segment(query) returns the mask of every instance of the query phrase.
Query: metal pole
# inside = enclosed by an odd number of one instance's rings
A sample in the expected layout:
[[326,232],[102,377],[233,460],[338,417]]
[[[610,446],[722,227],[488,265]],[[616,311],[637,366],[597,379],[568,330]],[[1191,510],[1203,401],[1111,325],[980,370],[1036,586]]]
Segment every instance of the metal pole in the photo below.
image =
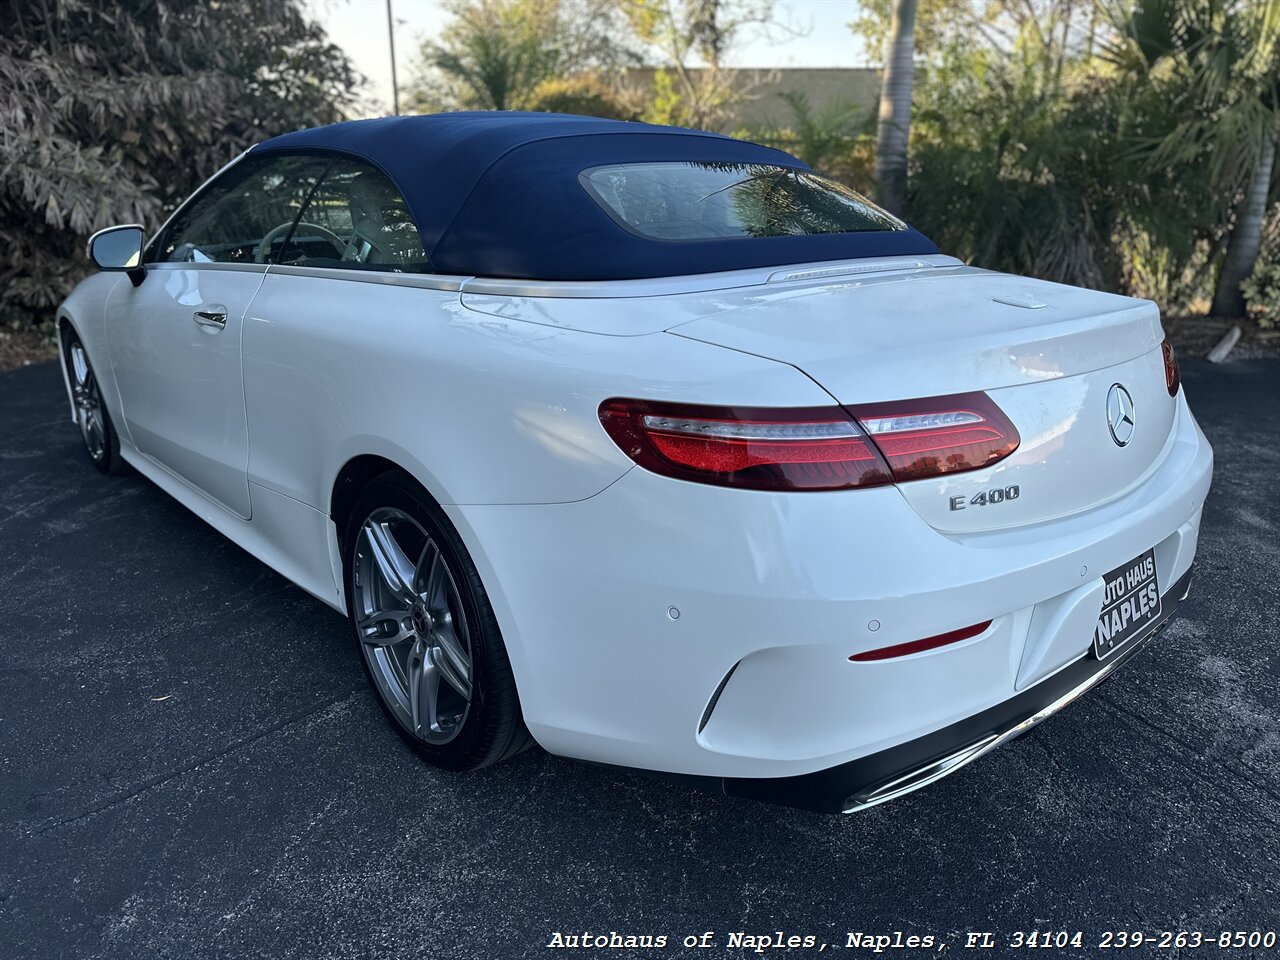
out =
[[390,56],[391,77],[393,96],[393,111],[396,116],[400,116],[396,62],[394,28],[394,22],[392,10],[392,0],[386,0],[387,20]]

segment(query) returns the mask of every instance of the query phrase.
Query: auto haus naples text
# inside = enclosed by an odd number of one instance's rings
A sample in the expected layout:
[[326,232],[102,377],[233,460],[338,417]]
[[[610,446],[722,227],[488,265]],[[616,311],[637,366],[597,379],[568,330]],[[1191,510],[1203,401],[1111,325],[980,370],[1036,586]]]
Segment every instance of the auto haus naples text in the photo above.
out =
[[940,939],[933,935],[910,935],[899,932],[874,934],[859,932],[848,932],[844,944],[820,942],[814,934],[795,934],[784,931],[760,932],[731,931],[723,934],[713,931],[681,935],[578,931],[569,932],[553,931],[545,944],[546,948],[610,950],[641,949],[650,950],[670,948],[700,949],[717,948],[761,954],[772,951],[801,949],[825,951],[828,946],[867,950],[876,954],[889,950],[905,949],[934,951],[943,949]]
[[1154,557],[1149,553],[1141,559],[1106,582],[1103,604],[1103,613],[1096,628],[1097,636],[1104,643],[1112,636],[1123,632],[1130,623],[1141,620],[1160,606],[1160,598],[1155,577]]

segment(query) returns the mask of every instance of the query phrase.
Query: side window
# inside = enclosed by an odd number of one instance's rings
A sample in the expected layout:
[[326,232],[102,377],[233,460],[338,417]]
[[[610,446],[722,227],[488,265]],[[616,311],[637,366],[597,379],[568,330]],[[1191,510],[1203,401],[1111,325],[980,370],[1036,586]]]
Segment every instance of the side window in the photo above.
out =
[[[280,254],[278,262],[307,266],[393,272],[431,272],[416,226],[400,193],[382,173],[366,163],[342,156],[334,161],[314,192],[295,231]],[[335,237],[341,241],[340,248],[334,241]]]
[[[256,263],[287,262],[278,255],[305,201],[331,161],[323,156],[270,156],[258,158],[250,157],[241,161],[207,187],[192,203],[180,211],[148,252],[148,262],[207,262]],[[337,246],[336,237],[326,248],[333,251]]]

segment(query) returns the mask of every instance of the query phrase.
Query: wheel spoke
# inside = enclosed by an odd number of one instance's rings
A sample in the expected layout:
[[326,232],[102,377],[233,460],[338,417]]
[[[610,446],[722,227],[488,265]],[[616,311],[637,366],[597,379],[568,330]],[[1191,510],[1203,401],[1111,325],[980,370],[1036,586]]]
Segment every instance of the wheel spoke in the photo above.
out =
[[451,624],[445,624],[432,633],[432,639],[435,643],[435,654],[433,658],[442,678],[460,695],[469,702],[471,698],[471,665],[469,657],[455,635]]
[[364,532],[375,566],[392,594],[410,607],[416,598],[411,584],[415,575],[413,566],[390,532],[386,524],[369,521],[364,526]]
[[106,434],[100,398],[93,373],[83,348],[78,342],[70,348],[70,374],[77,421],[82,433],[82,438],[90,454],[95,460],[100,459],[104,451]]
[[104,434],[96,408],[87,407],[81,409],[78,417],[84,443],[92,458],[96,460],[101,457],[105,444]]
[[448,612],[448,607],[445,589],[448,576],[448,570],[443,556],[439,550],[435,547],[430,565],[425,577],[425,587],[423,593],[428,610],[435,616],[445,616]]
[[414,573],[413,586],[417,594],[426,600],[428,609],[432,609],[430,594],[430,578],[440,559],[440,554],[434,540],[428,537],[419,556]]
[[91,438],[93,442],[93,448],[96,450],[101,449],[105,444],[105,432],[103,427],[100,409],[96,406],[90,411],[89,418],[89,426]]
[[78,343],[72,347],[71,353],[73,373],[76,385],[82,387],[86,384],[89,373],[87,359],[83,350]]
[[435,665],[427,655],[427,646],[420,642],[413,646],[408,659],[407,682],[407,693],[411,711],[413,731],[419,736],[440,732],[438,717],[438,695],[440,675]]

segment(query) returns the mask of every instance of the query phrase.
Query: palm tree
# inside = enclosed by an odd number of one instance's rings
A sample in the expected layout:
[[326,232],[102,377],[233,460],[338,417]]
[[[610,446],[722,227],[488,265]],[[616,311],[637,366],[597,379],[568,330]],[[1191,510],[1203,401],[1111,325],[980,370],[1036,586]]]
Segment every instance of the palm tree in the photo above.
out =
[[611,74],[615,67],[631,60],[631,51],[620,37],[623,18],[615,0],[446,0],[445,8],[452,18],[439,37],[422,43],[417,63],[418,76],[408,90],[411,112],[428,112],[443,109],[475,109],[486,110],[541,109],[539,87],[545,84],[563,101],[567,81],[577,81],[596,72]]
[[793,152],[814,169],[829,173],[828,165],[843,153],[847,153],[849,140],[856,131],[862,108],[857,105],[837,100],[821,108],[815,108],[805,90],[779,92],[778,97],[786,104],[791,114],[790,122],[785,125],[795,134],[796,141]]
[[443,99],[451,105],[466,109],[505,110],[516,108],[521,98],[543,80],[555,73],[558,55],[555,39],[556,18],[559,12],[556,3],[521,0],[486,0],[480,3],[455,3],[449,8],[455,17],[442,35],[442,42],[428,41],[422,45],[424,66],[435,71],[445,88]]
[[1219,275],[1211,308],[1211,314],[1240,318],[1245,312],[1245,299],[1240,285],[1253,273],[1261,248],[1262,230],[1270,184],[1275,163],[1276,139],[1274,132],[1262,140],[1248,188],[1236,212],[1236,220],[1232,229]]
[[906,191],[908,147],[914,77],[914,36],[917,0],[893,0],[891,28],[888,39],[879,109],[875,171],[880,204],[890,212],[899,215],[903,212]]
[[1223,200],[1223,222],[1232,223],[1213,298],[1212,313],[1228,316],[1243,316],[1245,304],[1239,285],[1252,273],[1260,251],[1264,213],[1275,164],[1276,143],[1280,128],[1280,1],[1253,2],[1249,0],[1146,0],[1122,19],[1121,32],[1129,44],[1120,51],[1121,66],[1147,78],[1162,89],[1183,114],[1171,131],[1150,146],[1150,161],[1158,168],[1209,157],[1207,191]]

